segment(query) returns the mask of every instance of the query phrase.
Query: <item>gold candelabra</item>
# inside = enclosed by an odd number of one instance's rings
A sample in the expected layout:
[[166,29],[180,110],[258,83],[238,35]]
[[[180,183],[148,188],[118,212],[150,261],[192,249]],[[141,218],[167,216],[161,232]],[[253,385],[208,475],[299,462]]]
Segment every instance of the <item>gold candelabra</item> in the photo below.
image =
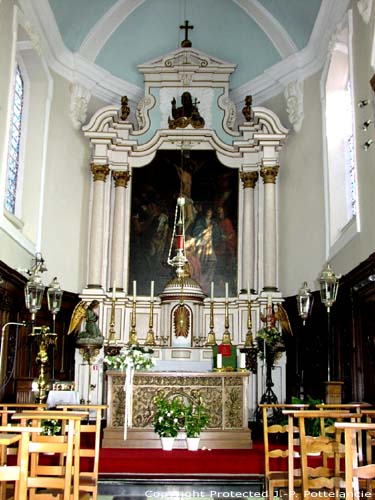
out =
[[207,337],[207,341],[205,345],[208,346],[212,346],[217,344],[214,329],[214,304],[213,300],[211,300],[210,305],[210,322],[209,327],[210,325],[210,330]]
[[150,302],[149,322],[149,328],[145,342],[146,347],[147,346],[156,346],[156,343],[153,328],[153,310],[154,304],[152,299]]
[[225,329],[223,334],[222,343],[223,344],[231,344],[231,339],[229,329],[229,306],[227,298],[225,301],[225,323],[224,325]]
[[112,297],[111,306],[110,325],[108,339],[108,343],[116,343],[116,339],[115,320],[115,309],[116,299]]
[[57,334],[53,332],[50,332],[50,328],[46,326],[42,326],[40,327],[33,327],[32,333],[30,333],[30,336],[35,338],[38,343],[38,353],[36,357],[36,361],[40,364],[39,370],[39,374],[37,383],[38,387],[38,403],[43,403],[46,401],[48,389],[48,386],[45,375],[45,367],[48,362],[48,347],[51,345],[56,345]]
[[134,297],[133,300],[132,310],[131,317],[131,328],[130,332],[128,346],[134,345],[138,345],[138,341],[136,329],[136,301]]
[[247,321],[247,332],[244,346],[247,347],[253,347],[253,341],[252,326],[251,307],[251,300],[248,300],[247,305],[248,314]]

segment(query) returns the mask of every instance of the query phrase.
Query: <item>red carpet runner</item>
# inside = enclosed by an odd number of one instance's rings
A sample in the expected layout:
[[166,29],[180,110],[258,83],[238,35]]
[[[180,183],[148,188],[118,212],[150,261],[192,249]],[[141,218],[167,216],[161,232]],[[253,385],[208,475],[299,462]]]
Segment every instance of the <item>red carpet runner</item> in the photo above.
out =
[[236,450],[230,449],[201,450],[194,452],[181,449],[166,451],[155,449],[132,449],[104,448],[100,449],[99,468],[99,474],[154,475],[183,475],[216,476],[239,475],[259,475],[264,474],[264,453],[262,444],[254,444],[252,449],[240,449]]

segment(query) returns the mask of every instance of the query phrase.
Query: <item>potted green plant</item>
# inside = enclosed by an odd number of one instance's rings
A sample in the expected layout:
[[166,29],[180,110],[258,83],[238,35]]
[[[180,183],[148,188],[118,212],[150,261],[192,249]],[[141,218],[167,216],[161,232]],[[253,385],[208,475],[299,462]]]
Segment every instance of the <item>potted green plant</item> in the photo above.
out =
[[185,406],[181,397],[176,397],[168,398],[157,396],[154,401],[155,406],[153,422],[154,424],[154,430],[159,436],[161,438],[162,448],[168,451],[172,449],[174,440],[180,430],[184,427],[185,419]]
[[186,433],[187,445],[188,450],[192,451],[196,451],[198,449],[199,445],[201,431],[206,427],[209,419],[207,410],[201,401],[196,403],[192,403],[186,407],[185,416],[185,429]]

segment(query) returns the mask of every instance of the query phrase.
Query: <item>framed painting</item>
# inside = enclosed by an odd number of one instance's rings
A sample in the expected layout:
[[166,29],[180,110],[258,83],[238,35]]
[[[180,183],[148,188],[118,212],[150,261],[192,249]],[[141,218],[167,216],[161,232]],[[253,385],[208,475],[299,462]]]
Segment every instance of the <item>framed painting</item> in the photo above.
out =
[[237,295],[238,185],[238,170],[223,166],[218,160],[214,151],[194,151],[184,150],[182,154],[180,151],[159,151],[152,162],[145,167],[133,169],[132,178],[131,223],[129,275],[129,284],[136,279],[138,294],[148,296],[150,292],[150,281],[155,280],[155,294],[161,293],[168,281],[175,276],[175,270],[167,263],[168,255],[175,256],[175,250],[171,243],[176,204],[178,196],[185,196],[185,246],[191,275],[200,285],[205,294],[209,295],[212,281],[214,283],[215,297],[225,296],[225,283],[228,283],[229,294]]

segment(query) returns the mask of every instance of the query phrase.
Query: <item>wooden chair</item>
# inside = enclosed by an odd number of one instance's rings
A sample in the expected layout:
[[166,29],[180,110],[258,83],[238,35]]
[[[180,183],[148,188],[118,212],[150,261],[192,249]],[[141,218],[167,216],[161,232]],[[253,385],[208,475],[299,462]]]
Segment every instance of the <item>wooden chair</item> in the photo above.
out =
[[80,491],[87,492],[91,494],[93,500],[97,500],[98,477],[99,471],[99,457],[101,437],[101,425],[103,413],[108,407],[107,405],[63,405],[56,407],[66,411],[83,411],[87,412],[87,422],[85,418],[81,423],[81,434],[83,439],[90,441],[90,437],[94,438],[92,447],[88,441],[88,445],[84,445],[81,439],[80,454],[81,459],[88,459],[91,461],[91,465],[89,464],[89,470],[80,471],[79,478],[79,487]]
[[[294,413],[294,417],[298,419],[298,423],[300,439],[301,461],[301,495],[304,497],[311,497],[317,492],[339,496],[340,488],[344,487],[344,473],[341,467],[341,459],[344,455],[344,447],[339,438],[339,433],[330,434],[326,431],[318,436],[309,436],[306,432],[306,419],[312,419],[316,418],[326,420],[355,420],[359,417],[358,413],[350,413],[347,411],[341,411],[303,410]],[[326,429],[324,422],[320,427]],[[289,475],[294,472],[289,470]],[[327,458],[330,458],[330,464]]]
[[[259,406],[262,411],[264,447],[265,459],[265,490],[268,494],[268,498],[273,499],[275,489],[288,488],[289,477],[288,476],[288,458],[290,452],[293,460],[293,453],[292,449],[294,444],[298,443],[298,428],[294,427],[288,427],[288,423],[274,423],[269,421],[269,413],[278,414],[282,417],[282,410],[288,410],[292,411],[305,408],[309,405],[275,404],[260,404]],[[280,460],[279,467],[276,471],[272,463],[276,459]],[[271,446],[270,441],[279,440],[279,446]],[[297,485],[300,479],[296,474],[295,480]],[[281,446],[280,440],[282,442],[284,437],[284,446]]]
[[[41,432],[43,428],[14,426],[6,425],[8,426],[0,426],[0,446],[2,459],[0,465],[0,499],[10,498],[7,494],[7,485],[14,482],[14,499],[18,500],[27,498],[27,475],[29,463],[29,450],[30,434]],[[17,445],[17,461],[15,465],[9,465],[6,460],[7,454],[7,447]]]
[[373,498],[372,489],[372,480],[375,479],[375,465],[371,462],[365,465],[359,465],[359,460],[357,446],[357,442],[362,440],[362,435],[358,436],[358,432],[360,434],[364,431],[367,433],[375,433],[375,424],[371,423],[362,423],[358,422],[352,423],[342,423],[340,422],[335,424],[337,429],[344,431],[345,455],[345,492],[346,498],[360,498],[361,494],[359,488],[359,480],[361,479],[365,480],[367,495],[363,496]]
[[[38,434],[33,434],[29,444],[30,468],[27,480],[27,486],[30,500],[38,499],[43,500],[77,500],[82,497],[79,492],[79,460],[80,438],[80,428],[81,420],[87,415],[81,412],[45,411],[30,411],[14,414],[12,418],[20,420],[22,426],[30,425],[40,427],[43,420],[59,420],[62,424],[62,434],[58,436],[45,436]],[[54,455],[59,458],[58,465],[52,465],[43,463],[44,454]]]

